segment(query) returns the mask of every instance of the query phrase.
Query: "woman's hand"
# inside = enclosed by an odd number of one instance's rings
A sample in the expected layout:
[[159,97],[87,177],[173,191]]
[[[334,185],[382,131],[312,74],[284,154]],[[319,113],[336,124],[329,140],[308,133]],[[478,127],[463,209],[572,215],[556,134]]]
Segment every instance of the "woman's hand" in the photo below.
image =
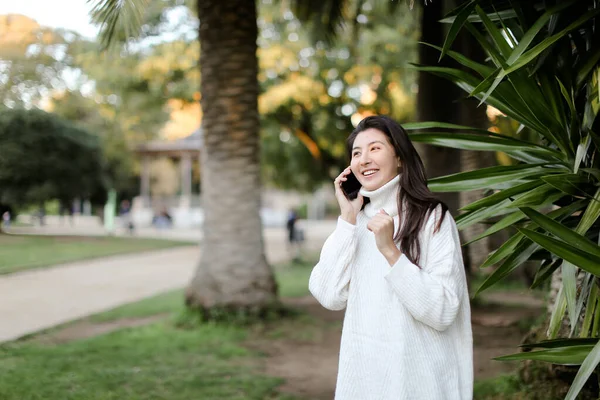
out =
[[347,180],[347,176],[352,172],[349,166],[334,180],[335,195],[340,208],[341,218],[347,222],[352,224],[356,224],[356,220],[358,213],[361,209],[364,201],[363,196],[359,193],[356,199],[352,200],[349,200],[344,193],[341,184]]
[[387,260],[390,265],[391,266],[395,264],[401,256],[401,251],[397,248],[393,239],[394,233],[394,222],[392,217],[390,216],[382,209],[372,218],[370,220],[367,225],[367,229],[374,233],[377,247]]

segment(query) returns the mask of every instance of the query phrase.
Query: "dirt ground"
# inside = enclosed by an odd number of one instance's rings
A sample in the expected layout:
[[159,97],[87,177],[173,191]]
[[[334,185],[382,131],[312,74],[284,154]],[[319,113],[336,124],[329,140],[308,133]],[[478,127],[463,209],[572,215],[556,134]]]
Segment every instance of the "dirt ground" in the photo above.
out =
[[[335,312],[324,309],[310,296],[285,300],[288,306],[304,311],[310,317],[282,324],[278,322],[266,325],[252,331],[246,345],[250,348],[258,350],[266,355],[262,361],[265,374],[284,378],[285,382],[280,389],[282,392],[292,394],[307,400],[329,400],[333,398],[336,377],[343,312]],[[513,353],[519,351],[517,347],[533,321],[545,312],[543,302],[529,294],[495,292],[486,296],[483,301],[472,307],[472,320],[474,340],[474,365],[475,379],[484,379],[510,372],[516,368],[516,364],[491,360],[494,357]],[[165,314],[151,317],[135,319],[125,319],[103,323],[96,323],[85,320],[68,326],[64,329],[38,336],[35,340],[49,344],[56,344],[104,334],[119,329],[149,324],[165,318]]]

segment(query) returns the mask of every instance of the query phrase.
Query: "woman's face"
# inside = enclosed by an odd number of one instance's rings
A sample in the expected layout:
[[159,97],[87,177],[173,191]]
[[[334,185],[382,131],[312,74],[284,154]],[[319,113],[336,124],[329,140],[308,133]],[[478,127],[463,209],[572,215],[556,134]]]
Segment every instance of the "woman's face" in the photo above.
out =
[[368,128],[357,135],[352,147],[351,156],[351,169],[358,180],[365,189],[370,191],[378,189],[387,183],[398,174],[399,159],[396,155],[393,147],[384,133],[374,128]]

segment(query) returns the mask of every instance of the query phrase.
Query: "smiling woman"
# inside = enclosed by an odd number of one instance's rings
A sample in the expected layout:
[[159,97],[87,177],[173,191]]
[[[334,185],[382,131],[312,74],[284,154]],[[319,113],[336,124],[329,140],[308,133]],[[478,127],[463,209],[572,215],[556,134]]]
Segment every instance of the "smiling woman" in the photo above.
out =
[[[362,120],[348,138],[350,165],[336,178],[334,186],[341,213],[335,230],[324,244],[319,261],[312,271],[309,283],[309,290],[324,307],[334,310],[347,308],[342,335],[336,395],[337,400],[372,398],[383,399],[471,399],[473,382],[472,337],[469,300],[459,238],[456,225],[445,204],[435,198],[428,188],[423,163],[403,128],[388,117],[372,116]],[[354,177],[362,187],[355,198],[345,195],[342,185]]]
[[393,146],[387,138],[385,134],[376,128],[368,128],[356,136],[352,147],[351,166],[351,170],[357,178],[364,189],[369,190],[375,190],[391,180],[397,175],[400,167],[400,160],[396,155]]

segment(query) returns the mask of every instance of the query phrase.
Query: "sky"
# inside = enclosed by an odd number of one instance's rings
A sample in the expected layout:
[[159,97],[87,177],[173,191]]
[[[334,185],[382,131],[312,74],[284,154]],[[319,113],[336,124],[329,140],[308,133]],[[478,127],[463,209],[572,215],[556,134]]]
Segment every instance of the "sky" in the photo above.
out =
[[15,0],[0,0],[0,14],[16,13],[25,15],[34,19],[41,25],[48,26],[55,28],[66,28],[77,32],[87,37],[92,38],[96,36],[98,29],[90,23],[89,11],[91,10],[92,5],[85,0]]

